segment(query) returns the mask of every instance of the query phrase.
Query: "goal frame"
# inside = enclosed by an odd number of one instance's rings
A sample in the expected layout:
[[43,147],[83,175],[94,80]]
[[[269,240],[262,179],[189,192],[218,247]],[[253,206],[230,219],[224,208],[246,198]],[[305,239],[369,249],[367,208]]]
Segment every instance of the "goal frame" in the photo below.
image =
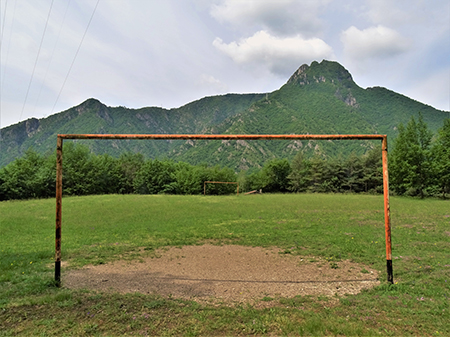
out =
[[239,195],[239,182],[230,182],[214,181],[204,181],[204,195],[206,195],[206,185],[207,183],[216,184],[233,184],[237,185],[237,195]]
[[386,253],[387,281],[393,285],[392,247],[391,240],[390,205],[389,198],[388,163],[388,156],[387,135],[372,134],[372,135],[279,135],[232,135],[228,134],[212,135],[188,134],[57,134],[56,158],[56,217],[55,240],[55,285],[61,286],[61,239],[62,217],[62,192],[63,154],[63,139],[107,139],[116,140],[125,139],[129,140],[133,139],[140,140],[150,139],[161,140],[183,140],[187,139],[192,140],[298,140],[381,140],[382,154],[383,187],[384,203],[385,233]]

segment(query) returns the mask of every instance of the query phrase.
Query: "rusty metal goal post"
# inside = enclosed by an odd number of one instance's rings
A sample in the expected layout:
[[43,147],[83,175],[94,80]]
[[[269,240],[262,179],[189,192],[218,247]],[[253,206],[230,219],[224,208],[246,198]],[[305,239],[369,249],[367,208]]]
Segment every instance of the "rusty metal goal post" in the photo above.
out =
[[56,181],[56,217],[55,240],[55,283],[59,286],[61,283],[61,238],[62,216],[62,203],[63,139],[129,139],[149,139],[172,140],[176,139],[229,140],[381,140],[382,154],[383,185],[384,203],[385,231],[386,249],[387,281],[392,284],[393,282],[393,274],[391,240],[390,208],[389,197],[388,166],[388,160],[387,135],[284,135],[193,135],[186,134],[182,135],[172,134],[135,135],[119,134],[60,134],[57,136]]

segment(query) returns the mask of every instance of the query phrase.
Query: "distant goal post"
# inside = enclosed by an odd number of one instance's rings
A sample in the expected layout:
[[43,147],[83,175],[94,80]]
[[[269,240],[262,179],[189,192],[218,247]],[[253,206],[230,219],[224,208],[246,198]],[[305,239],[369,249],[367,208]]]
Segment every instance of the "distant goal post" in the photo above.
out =
[[186,139],[191,140],[297,140],[381,140],[384,205],[385,231],[387,274],[387,281],[393,284],[393,273],[392,258],[391,235],[389,192],[388,171],[388,158],[387,135],[308,135],[227,135],[225,134],[219,135],[177,134],[60,134],[57,136],[56,159],[56,217],[55,240],[55,283],[59,286],[61,283],[61,238],[62,216],[62,173],[63,139],[88,139],[133,140],[144,140],[148,139],[161,140],[182,140]]
[[236,194],[239,195],[239,183],[237,182],[229,182],[213,181],[204,181],[204,195],[206,195],[206,185],[207,183],[214,184],[233,184],[237,185],[237,190]]

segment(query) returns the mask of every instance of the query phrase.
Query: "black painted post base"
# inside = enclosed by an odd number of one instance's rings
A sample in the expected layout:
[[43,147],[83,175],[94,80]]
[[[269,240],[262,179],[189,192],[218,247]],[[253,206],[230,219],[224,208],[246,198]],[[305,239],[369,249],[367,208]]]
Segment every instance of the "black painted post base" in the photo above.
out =
[[387,281],[392,284],[393,284],[393,271],[392,260],[387,260]]
[[57,287],[60,287],[61,285],[61,261],[55,261],[55,283]]

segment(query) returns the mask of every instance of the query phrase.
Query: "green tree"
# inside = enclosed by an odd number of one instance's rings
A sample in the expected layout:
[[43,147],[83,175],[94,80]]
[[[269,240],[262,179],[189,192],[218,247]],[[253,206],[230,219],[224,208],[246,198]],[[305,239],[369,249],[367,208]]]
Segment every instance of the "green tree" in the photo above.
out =
[[344,161],[339,157],[335,158],[329,158],[325,160],[325,164],[323,174],[324,174],[323,178],[322,187],[324,192],[331,192],[336,193],[343,192],[344,189],[348,189],[350,186],[348,182],[350,175],[350,171],[345,165]]
[[24,156],[17,159],[6,166],[0,171],[0,179],[2,182],[2,193],[4,199],[24,199],[48,197],[49,193],[48,186],[52,185],[51,180],[52,176],[48,170],[48,165],[45,165],[46,161],[44,157],[30,149],[26,151]]
[[92,169],[88,173],[88,181],[92,182],[90,193],[95,194],[107,194],[120,193],[122,189],[122,172],[120,167],[118,163],[118,160],[107,154],[101,155],[92,155],[90,160],[92,163]]
[[265,164],[262,170],[262,175],[265,182],[264,190],[268,192],[287,192],[289,188],[289,181],[288,177],[291,172],[291,167],[289,161],[286,159],[273,159]]
[[4,168],[1,168],[0,171],[0,201],[6,200],[6,190],[4,174]]
[[262,173],[262,170],[258,170],[250,173],[245,177],[245,182],[243,186],[243,190],[246,191],[250,191],[263,189],[266,185],[266,181],[265,178]]
[[41,165],[36,173],[36,177],[37,183],[39,187],[38,189],[40,196],[38,197],[46,198],[55,196],[56,186],[56,153],[53,154],[43,158]]
[[162,161],[155,159],[153,160],[148,160],[137,173],[134,183],[135,192],[141,194],[174,193],[176,189],[175,170],[175,166],[174,162],[166,160]]
[[442,128],[438,132],[436,140],[432,147],[433,159],[434,167],[433,167],[435,179],[437,183],[438,187],[443,198],[445,198],[446,193],[450,193],[450,119],[446,119]]
[[118,160],[117,164],[121,173],[121,180],[119,193],[124,194],[130,194],[134,192],[134,180],[136,179],[137,171],[138,173],[145,161],[143,155],[139,153],[135,154],[135,153],[128,152],[121,155]]
[[203,182],[206,177],[206,172],[205,174],[206,167],[200,166],[193,166],[187,163],[183,162],[179,162],[176,166],[175,176],[176,184],[175,193],[187,195],[188,194],[203,194]]
[[3,177],[3,169],[4,168],[0,169],[0,201],[8,200],[7,199],[6,192],[5,179]]
[[393,188],[398,194],[419,195],[423,198],[431,176],[431,146],[432,132],[428,130],[427,126],[424,122],[421,113],[417,123],[413,116],[406,127],[399,125],[399,134],[394,143],[390,159],[391,183]]
[[380,148],[376,147],[368,152],[362,158],[363,170],[362,185],[363,183],[365,193],[371,191],[381,193],[383,188],[382,165],[382,157]]
[[289,190],[296,192],[305,192],[307,189],[311,181],[310,170],[310,165],[309,161],[305,160],[303,153],[299,151],[294,158],[291,165],[291,172],[288,176],[289,184]]
[[362,157],[358,156],[354,153],[351,153],[350,155],[344,163],[344,167],[345,175],[341,182],[341,189],[351,192],[356,192],[356,193],[364,191],[364,170],[363,161]]
[[310,182],[309,186],[308,191],[313,192],[329,192],[328,187],[326,181],[327,173],[326,160],[318,155],[314,155],[309,161],[310,171]]
[[[207,176],[204,176],[205,181],[231,182],[236,182],[237,178],[236,174],[232,169],[228,168],[222,168],[219,166],[212,167],[208,167],[205,172]],[[220,195],[234,193],[236,192],[236,184],[206,184],[206,193],[209,194]]]
[[91,159],[91,154],[87,146],[70,142],[65,142],[63,150],[63,193],[69,195],[83,195],[94,194],[94,177],[91,173],[94,168],[93,162]]

